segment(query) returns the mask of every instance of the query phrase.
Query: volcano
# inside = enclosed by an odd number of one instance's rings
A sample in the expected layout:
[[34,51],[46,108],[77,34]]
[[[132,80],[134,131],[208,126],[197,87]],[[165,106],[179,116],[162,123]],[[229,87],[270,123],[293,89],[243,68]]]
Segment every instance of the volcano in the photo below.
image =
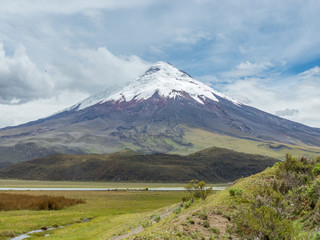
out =
[[158,62],[149,68],[145,73],[125,87],[114,91],[107,90],[96,95],[92,96],[73,106],[49,117],[18,126],[5,128],[0,130],[0,167],[14,163],[58,153],[75,154],[98,153],[107,153],[129,149],[145,153],[153,153],[157,152],[166,153],[188,153],[218,144],[222,137],[229,139],[254,142],[261,146],[267,145],[275,151],[284,148],[289,149],[293,146],[320,147],[320,129],[310,127],[270,114],[249,106],[227,96],[196,80],[186,73],[165,62]]

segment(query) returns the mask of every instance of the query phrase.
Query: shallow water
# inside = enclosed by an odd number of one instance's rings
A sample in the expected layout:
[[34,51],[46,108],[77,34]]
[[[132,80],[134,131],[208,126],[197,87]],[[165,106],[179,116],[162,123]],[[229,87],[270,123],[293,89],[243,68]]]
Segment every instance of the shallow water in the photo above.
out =
[[[8,190],[17,191],[117,191],[115,190],[124,191],[142,191],[147,189],[145,188],[15,188],[7,187],[5,188],[0,188],[0,191],[10,191]],[[159,187],[157,188],[148,188],[148,191],[185,191],[185,187]],[[213,190],[218,191],[224,190],[227,188],[225,187],[213,187]]]
[[[10,239],[11,240],[22,240],[28,238],[30,238],[33,233],[43,232],[57,229],[62,228],[66,228],[64,227],[69,226],[73,224],[71,224],[64,226],[54,227],[46,229],[44,229],[34,230],[29,232],[15,237]],[[82,222],[89,222],[90,220],[91,219],[84,218]],[[43,236],[50,236],[50,234],[48,233]]]
[[41,232],[43,232],[43,230],[34,230],[29,232],[18,236],[10,239],[11,240],[20,240],[31,237],[30,234]]

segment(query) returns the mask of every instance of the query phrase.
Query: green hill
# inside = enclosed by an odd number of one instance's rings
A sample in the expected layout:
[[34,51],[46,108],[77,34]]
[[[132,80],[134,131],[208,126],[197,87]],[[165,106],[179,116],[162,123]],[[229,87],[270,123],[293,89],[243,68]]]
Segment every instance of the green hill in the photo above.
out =
[[312,159],[300,158],[296,159],[287,154],[286,160],[258,174],[239,180],[232,186],[225,190],[209,196],[206,200],[196,200],[192,204],[186,203],[172,214],[158,223],[147,228],[137,235],[133,235],[129,239],[141,240],[152,239],[275,239],[320,239],[320,230],[318,230],[320,223],[320,158]]
[[274,164],[278,160],[263,156],[240,153],[226,149],[213,147],[185,156],[169,154],[142,154],[130,150],[111,154],[91,155],[53,155],[49,157],[36,159],[10,166],[0,171],[0,178],[34,179],[35,180],[54,180],[109,181],[147,181],[170,182],[185,182],[195,178],[199,179],[203,179],[208,182],[222,182],[231,181],[257,173]]

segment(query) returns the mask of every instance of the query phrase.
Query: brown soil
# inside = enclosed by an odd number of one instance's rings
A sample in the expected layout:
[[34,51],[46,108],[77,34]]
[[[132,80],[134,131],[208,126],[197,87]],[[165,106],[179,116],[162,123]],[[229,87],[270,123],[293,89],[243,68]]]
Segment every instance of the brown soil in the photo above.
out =
[[229,220],[223,216],[212,212],[201,212],[197,211],[192,213],[191,215],[183,215],[179,216],[176,220],[175,226],[174,228],[176,233],[180,232],[181,233],[186,236],[190,236],[196,233],[200,236],[201,235],[204,239],[208,239],[209,237],[216,236],[216,239],[225,239],[225,236],[229,236],[228,231],[227,233],[228,226],[232,226]]

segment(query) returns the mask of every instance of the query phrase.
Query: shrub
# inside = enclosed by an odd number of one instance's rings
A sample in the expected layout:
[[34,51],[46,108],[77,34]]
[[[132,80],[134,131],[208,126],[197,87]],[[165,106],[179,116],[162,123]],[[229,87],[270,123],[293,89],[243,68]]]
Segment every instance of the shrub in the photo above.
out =
[[229,195],[232,196],[241,196],[243,193],[243,189],[239,188],[230,188],[229,191]]
[[173,213],[178,214],[181,212],[181,207],[180,206],[174,210]]
[[190,196],[185,196],[182,198],[182,202],[186,202],[190,200],[191,199]]
[[313,169],[312,172],[314,176],[316,176],[320,175],[320,163],[317,163]]
[[302,157],[299,159],[293,158],[290,154],[286,154],[286,158],[284,162],[280,163],[278,169],[277,167],[276,177],[283,180],[283,183],[281,191],[282,193],[286,193],[292,189],[297,188],[310,183],[313,179],[313,176],[312,171],[314,167],[314,161],[310,159],[311,160],[305,159],[307,158]]
[[238,228],[238,233],[241,235],[245,235],[249,239],[253,238],[264,239],[291,239],[296,234],[295,229],[291,220],[284,217],[272,207],[264,206],[265,205],[258,207],[249,207],[245,208],[236,216],[235,221]]
[[297,159],[292,157],[292,155],[288,154],[286,154],[286,158],[282,165],[287,173],[289,171],[297,173],[311,173],[313,166],[306,158],[302,157],[298,160]]
[[189,199],[190,198],[192,200],[200,198],[204,199],[203,200],[207,198],[208,195],[212,192],[212,188],[206,188],[206,184],[204,181],[192,180],[185,186],[185,189],[189,191],[190,195]]
[[320,197],[320,181],[316,181],[315,183],[308,188],[307,189],[307,196],[310,203],[310,206],[313,210],[316,205]]
[[190,199],[189,201],[185,202],[184,205],[185,208],[189,208],[191,206],[192,202]]

